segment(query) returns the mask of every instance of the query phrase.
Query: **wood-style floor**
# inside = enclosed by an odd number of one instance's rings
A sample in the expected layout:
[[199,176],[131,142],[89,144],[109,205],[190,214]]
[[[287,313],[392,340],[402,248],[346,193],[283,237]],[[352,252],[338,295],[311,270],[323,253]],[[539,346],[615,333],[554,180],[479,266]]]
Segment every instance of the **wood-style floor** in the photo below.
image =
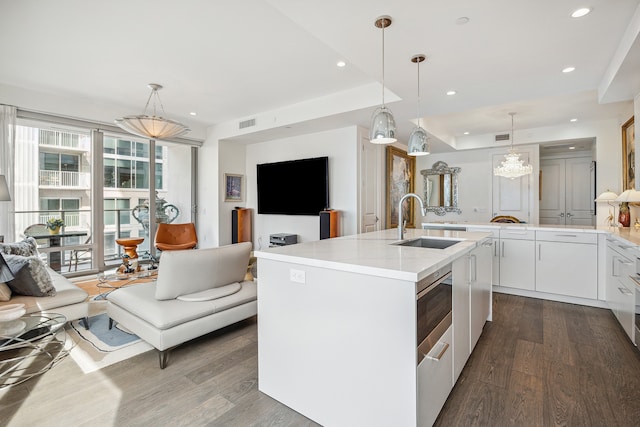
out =
[[[511,426],[515,425],[624,426],[640,425],[640,354],[633,346],[608,310],[599,309],[494,293],[494,321],[488,325],[436,423],[441,426]],[[69,356],[46,374],[11,388],[0,391],[0,425],[21,426],[200,426],[312,426],[316,424],[257,390],[257,320],[253,318],[196,340],[175,349],[165,370],[159,370],[156,352],[151,351],[85,376]]]
[[442,426],[640,426],[640,352],[636,349],[609,310],[494,293],[493,322],[488,322],[478,343],[435,424]]

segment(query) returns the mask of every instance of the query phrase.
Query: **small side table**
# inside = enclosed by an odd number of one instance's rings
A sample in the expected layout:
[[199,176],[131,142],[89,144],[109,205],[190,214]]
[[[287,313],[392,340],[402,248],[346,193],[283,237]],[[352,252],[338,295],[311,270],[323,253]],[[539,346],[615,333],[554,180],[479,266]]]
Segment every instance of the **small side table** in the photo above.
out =
[[123,247],[126,255],[128,255],[131,260],[138,258],[137,250],[137,246],[143,242],[145,238],[122,238],[120,239],[116,239],[116,243]]
[[66,334],[64,328],[66,321],[66,317],[60,314],[50,313],[31,313],[13,321],[0,324],[0,389],[19,384],[35,376],[42,374],[50,369],[61,360],[68,355],[68,351],[65,347]]

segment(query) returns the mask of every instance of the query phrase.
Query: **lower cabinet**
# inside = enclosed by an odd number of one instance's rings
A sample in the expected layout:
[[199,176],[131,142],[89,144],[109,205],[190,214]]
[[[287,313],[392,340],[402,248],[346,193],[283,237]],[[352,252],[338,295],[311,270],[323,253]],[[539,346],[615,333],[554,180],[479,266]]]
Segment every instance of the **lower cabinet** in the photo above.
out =
[[637,344],[635,334],[635,284],[629,276],[635,276],[635,255],[627,252],[626,246],[611,240],[607,246],[606,300],[610,308],[629,337],[631,341]]
[[418,398],[418,426],[429,426],[433,425],[450,392],[453,387],[454,383],[452,376],[453,358],[453,326],[449,328],[423,360],[420,363],[417,368]]
[[500,286],[504,286],[521,289],[530,290],[535,290],[535,232],[528,230],[500,230]]
[[597,235],[592,233],[548,232],[537,231],[536,240],[536,291],[592,299],[598,299],[597,266]]

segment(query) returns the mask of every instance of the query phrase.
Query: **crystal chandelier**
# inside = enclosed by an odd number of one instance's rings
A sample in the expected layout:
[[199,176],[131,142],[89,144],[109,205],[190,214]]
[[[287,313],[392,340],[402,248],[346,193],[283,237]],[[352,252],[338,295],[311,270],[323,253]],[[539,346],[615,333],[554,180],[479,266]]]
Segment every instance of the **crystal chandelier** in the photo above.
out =
[[[147,86],[152,90],[149,96],[142,115],[126,116],[114,121],[119,127],[132,134],[153,139],[166,139],[182,135],[190,130],[187,126],[179,122],[161,117],[157,115],[157,103],[159,103],[163,114],[165,114],[163,106],[158,94],[158,90],[162,89],[162,85],[151,83]],[[150,102],[153,97],[153,115],[150,116],[146,114]]]
[[494,168],[494,175],[513,179],[533,173],[531,164],[525,165],[523,160],[520,159],[520,155],[516,153],[513,147],[514,132],[513,129],[513,116],[516,114],[512,112],[508,114],[511,115],[511,146],[508,154],[504,155],[505,159],[500,166]]
[[382,29],[382,105],[375,110],[371,120],[370,133],[370,142],[376,144],[390,144],[397,141],[395,136],[396,130],[395,120],[391,111],[386,106],[384,102],[384,92],[385,88],[384,83],[384,29],[392,24],[391,16],[379,16],[375,22],[375,26]]

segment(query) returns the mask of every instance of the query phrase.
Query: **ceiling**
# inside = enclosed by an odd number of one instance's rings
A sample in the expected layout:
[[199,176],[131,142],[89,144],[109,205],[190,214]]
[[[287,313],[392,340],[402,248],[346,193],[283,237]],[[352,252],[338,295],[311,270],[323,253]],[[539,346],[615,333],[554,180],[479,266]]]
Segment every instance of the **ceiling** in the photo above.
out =
[[[55,2],[0,0],[0,48],[3,56],[0,71],[0,102],[31,110],[112,123],[115,117],[142,113],[149,93],[147,83],[161,83],[165,88],[160,93],[167,117],[185,122],[193,131],[186,137],[205,140],[207,133],[248,143],[355,124],[369,128],[370,115],[382,99],[382,31],[373,25],[378,15],[390,15],[394,22],[385,31],[385,98],[396,118],[400,139],[406,141],[417,116],[417,67],[409,59],[419,52],[428,57],[420,66],[421,97],[420,110],[425,128],[435,137],[435,152],[452,150],[458,139],[510,131],[510,112],[516,112],[515,129],[565,125],[572,117],[584,122],[607,119],[627,120],[634,95],[640,92],[639,0],[590,0],[591,13],[581,19],[570,18],[570,12],[586,4],[581,0],[494,0],[490,1],[382,0],[317,1],[275,0],[181,0],[87,2],[82,0],[59,0]],[[237,122],[256,117],[257,127],[239,131]],[[560,71],[569,65],[576,68],[571,74]],[[348,63],[343,69],[335,66],[339,59]],[[446,96],[446,90],[457,90],[456,96]],[[469,18],[465,25],[458,22],[463,17]]]

